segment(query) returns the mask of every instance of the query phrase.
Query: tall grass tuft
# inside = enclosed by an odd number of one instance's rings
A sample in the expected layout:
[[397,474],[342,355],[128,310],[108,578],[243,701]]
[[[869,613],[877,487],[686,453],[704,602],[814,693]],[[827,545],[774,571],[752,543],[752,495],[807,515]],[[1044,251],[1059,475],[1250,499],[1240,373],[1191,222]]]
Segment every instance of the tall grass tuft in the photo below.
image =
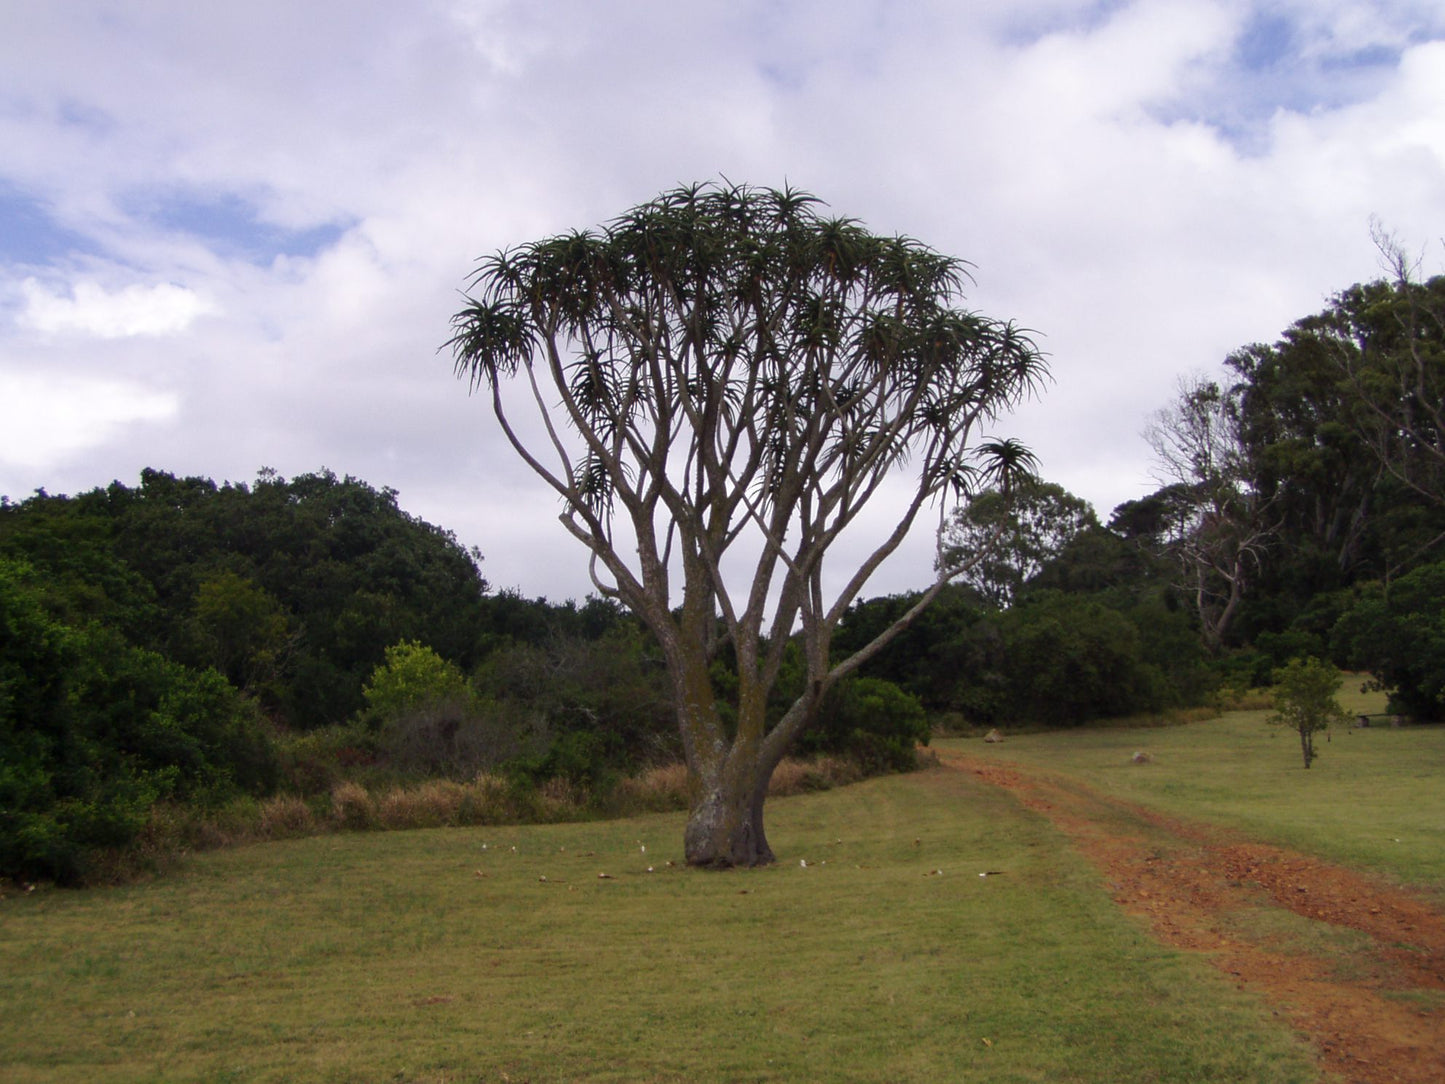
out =
[[811,760],[784,759],[774,771],[769,788],[769,796],[780,797],[826,790],[860,781],[866,775],[860,766],[846,758],[824,755]]
[[376,805],[367,789],[354,781],[339,783],[331,792],[332,821],[339,827],[350,830],[364,830],[375,827],[377,823],[377,812]]
[[553,777],[543,782],[535,791],[533,805],[536,821],[543,823],[558,823],[576,819],[585,812],[589,802],[589,792],[563,777]]
[[1216,692],[1211,706],[1216,712],[1268,710],[1274,707],[1273,688],[1238,688],[1231,686],[1224,686]]
[[463,807],[467,789],[466,785],[447,780],[432,780],[413,787],[392,789],[383,794],[377,803],[377,818],[381,827],[392,829],[408,829],[450,826],[457,823],[457,815]]
[[650,768],[636,775],[623,778],[614,788],[608,810],[623,815],[633,815],[642,813],[679,811],[688,808],[691,790],[686,765],[681,763],[671,763]]
[[484,773],[478,775],[468,787],[462,806],[458,813],[459,823],[469,825],[479,825],[509,823],[518,819],[516,804],[513,799],[513,786],[504,776]]
[[314,834],[317,829],[316,821],[308,804],[302,798],[292,795],[278,795],[264,800],[260,803],[257,828],[260,836],[267,839],[282,839]]

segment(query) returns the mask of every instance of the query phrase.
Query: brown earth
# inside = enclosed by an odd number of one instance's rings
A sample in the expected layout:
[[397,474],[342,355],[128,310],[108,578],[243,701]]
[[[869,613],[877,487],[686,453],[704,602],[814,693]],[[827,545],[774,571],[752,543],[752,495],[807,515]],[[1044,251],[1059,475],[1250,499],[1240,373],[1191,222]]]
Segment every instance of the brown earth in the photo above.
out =
[[[1182,822],[1141,806],[1100,795],[1077,782],[948,751],[941,763],[1010,790],[1027,807],[1048,816],[1102,872],[1117,903],[1147,920],[1162,943],[1200,952],[1241,987],[1260,993],[1312,1043],[1324,1075],[1357,1084],[1445,1084],[1445,914],[1420,895],[1298,853],[1242,839],[1215,828]],[[1275,921],[1283,910],[1308,921]]]

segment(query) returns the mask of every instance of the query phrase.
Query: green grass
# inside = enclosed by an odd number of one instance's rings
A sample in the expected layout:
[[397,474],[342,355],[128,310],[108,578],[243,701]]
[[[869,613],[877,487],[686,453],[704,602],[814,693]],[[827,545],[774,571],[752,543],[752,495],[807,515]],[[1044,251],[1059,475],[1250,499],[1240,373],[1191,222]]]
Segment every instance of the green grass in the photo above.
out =
[[[1156,729],[1092,727],[1071,731],[1009,736],[1002,745],[952,739],[938,745],[1078,778],[1099,791],[1187,817],[1236,828],[1252,836],[1445,895],[1445,726],[1391,727],[1377,718],[1371,728],[1332,727],[1329,742],[1316,735],[1318,759],[1305,771],[1296,733],[1266,724],[1267,711],[1235,712],[1209,721]],[[1349,680],[1339,700],[1352,712],[1383,710],[1383,696],[1360,693],[1358,680]],[[1136,750],[1153,758],[1145,765],[1131,762]]]
[[939,770],[770,803],[770,833],[783,861],[771,870],[717,874],[666,866],[680,859],[681,818],[669,814],[609,823],[325,836],[206,854],[158,883],[84,892],[41,892],[0,901],[0,1079],[7,1081],[115,1080],[282,1081],[671,1081],[1306,1082],[1317,1078],[1306,1052],[1259,1001],[1235,988],[1198,956],[1163,948],[1111,903],[1097,876],[1044,820],[964,773]]

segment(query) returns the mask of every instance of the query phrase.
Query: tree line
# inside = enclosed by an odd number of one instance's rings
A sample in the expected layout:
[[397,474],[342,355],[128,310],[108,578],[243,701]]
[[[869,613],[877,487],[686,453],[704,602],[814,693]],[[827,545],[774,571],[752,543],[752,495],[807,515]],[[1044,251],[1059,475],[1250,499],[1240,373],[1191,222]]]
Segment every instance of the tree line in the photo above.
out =
[[[1370,674],[1391,693],[1391,710],[1425,721],[1445,720],[1445,299],[1445,276],[1417,282],[1398,247],[1382,242],[1393,272],[1388,278],[1344,289],[1324,310],[1295,322],[1274,344],[1251,344],[1225,358],[1222,375],[1185,377],[1175,400],[1156,411],[1145,429],[1159,488],[1115,508],[1106,524],[1084,500],[1038,478],[1006,492],[990,488],[959,511],[944,534],[944,544],[988,554],[866,670],[897,682],[935,713],[953,713],[974,723],[1063,725],[1208,701],[1222,689],[1266,685],[1291,660],[1314,658]],[[851,643],[897,619],[916,595],[860,603],[845,629]]]

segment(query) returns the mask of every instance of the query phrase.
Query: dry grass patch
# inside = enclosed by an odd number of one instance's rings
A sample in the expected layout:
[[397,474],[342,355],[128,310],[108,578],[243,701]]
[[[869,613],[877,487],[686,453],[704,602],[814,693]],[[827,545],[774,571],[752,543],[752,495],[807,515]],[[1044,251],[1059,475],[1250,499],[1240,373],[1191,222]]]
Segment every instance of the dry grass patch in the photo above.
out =
[[583,813],[588,801],[588,795],[585,790],[566,778],[555,777],[545,780],[536,790],[534,806],[536,820],[543,823],[554,823],[575,819]]
[[[308,800],[294,793],[258,800],[246,796],[212,808],[162,802],[154,807],[137,843],[127,849],[96,852],[90,879],[97,884],[118,884],[168,871],[182,856],[260,842],[336,833],[493,825],[555,824],[652,813],[678,812],[688,809],[691,786],[685,764],[675,763],[651,768],[596,792],[567,779],[553,778],[534,788],[499,775],[481,774],[471,781],[435,780],[372,789],[357,780],[335,782],[324,797]],[[865,774],[848,759],[824,756],[811,760],[784,760],[774,773],[769,794],[776,797],[827,790],[859,781]]]
[[769,789],[769,796],[779,797],[826,790],[860,781],[865,776],[859,766],[845,758],[833,756],[821,756],[811,760],[785,759],[779,764],[772,777]]
[[1273,689],[1256,687],[1244,688],[1224,687],[1218,691],[1214,699],[1216,712],[1233,711],[1248,711],[1271,710],[1274,705]]
[[269,839],[283,839],[316,833],[317,826],[310,807],[302,798],[292,795],[279,795],[260,802],[257,826],[259,836]]
[[377,822],[377,814],[376,805],[367,789],[356,782],[344,782],[334,787],[331,795],[332,805],[332,818],[339,827],[352,830],[364,830],[374,827]]
[[637,775],[624,778],[617,785],[614,797],[619,808],[637,812],[668,812],[687,808],[691,791],[686,764],[674,763],[651,768]]
[[465,785],[445,780],[434,780],[409,788],[395,788],[384,793],[377,802],[377,819],[380,826],[389,829],[410,829],[448,826],[457,823],[458,815],[466,803],[468,789]]

